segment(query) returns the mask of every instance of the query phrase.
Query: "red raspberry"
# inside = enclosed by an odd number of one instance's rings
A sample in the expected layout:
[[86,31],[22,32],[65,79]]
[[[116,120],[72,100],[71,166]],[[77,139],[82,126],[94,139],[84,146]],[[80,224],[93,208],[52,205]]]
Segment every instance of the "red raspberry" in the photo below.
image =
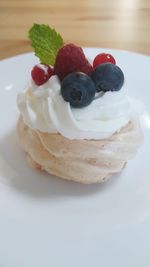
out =
[[32,70],[31,73],[32,79],[34,80],[35,84],[40,86],[41,85],[48,81],[49,79],[53,74],[53,70],[50,66],[42,64],[37,64],[39,65],[35,65]]
[[82,72],[88,75],[92,74],[93,68],[86,58],[82,49],[82,48],[77,46],[73,44],[68,44],[66,45],[60,49],[57,55],[55,64],[54,69],[54,73],[58,75],[60,79],[61,80],[70,73],[75,72]]
[[113,64],[116,64],[116,62],[114,58],[111,54],[103,53],[99,54],[95,57],[95,58],[93,62],[93,64],[94,70],[98,65],[109,62]]

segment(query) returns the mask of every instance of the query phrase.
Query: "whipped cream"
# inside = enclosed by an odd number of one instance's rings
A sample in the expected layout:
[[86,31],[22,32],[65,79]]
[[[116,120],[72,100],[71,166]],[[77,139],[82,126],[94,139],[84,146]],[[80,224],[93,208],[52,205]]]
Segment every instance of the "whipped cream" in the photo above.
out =
[[106,92],[100,97],[95,98],[89,106],[82,108],[72,108],[69,102],[67,102],[62,98],[60,90],[61,86],[60,82],[57,76],[52,76],[46,83],[40,86],[36,86],[34,82],[31,81],[27,88],[18,95],[17,102],[24,121],[30,128],[43,132],[52,133],[59,133],[65,137],[71,139],[101,139],[108,138],[128,123],[133,115],[133,109],[129,98],[124,94],[123,90],[116,92]]

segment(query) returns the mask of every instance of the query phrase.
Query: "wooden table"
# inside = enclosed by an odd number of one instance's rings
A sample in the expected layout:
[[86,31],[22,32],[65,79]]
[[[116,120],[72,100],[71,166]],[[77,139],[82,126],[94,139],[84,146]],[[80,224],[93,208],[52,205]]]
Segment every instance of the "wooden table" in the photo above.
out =
[[105,47],[129,50],[139,52],[150,55],[150,0],[0,0],[0,59],[15,55],[23,52],[32,51],[27,36],[28,30],[34,22],[48,24],[57,29],[63,36],[64,40],[73,42],[83,46]]

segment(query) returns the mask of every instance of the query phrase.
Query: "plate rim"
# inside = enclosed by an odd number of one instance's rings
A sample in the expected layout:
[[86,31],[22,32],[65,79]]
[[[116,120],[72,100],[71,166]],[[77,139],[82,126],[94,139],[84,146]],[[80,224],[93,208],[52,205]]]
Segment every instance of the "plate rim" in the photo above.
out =
[[[108,51],[106,50],[111,51],[122,53],[131,54],[135,56],[140,56],[145,58],[150,59],[150,55],[144,54],[139,52],[128,50],[114,48],[106,47],[97,47],[99,46],[91,47],[86,46],[84,47],[85,46],[81,47],[86,50],[99,50],[97,49]],[[20,53],[20,54],[13,55],[9,57],[4,58],[0,60],[0,64],[2,64],[4,62],[11,60],[16,59],[20,57],[25,56],[34,55],[36,59],[37,58],[33,51],[29,51],[29,52]]]

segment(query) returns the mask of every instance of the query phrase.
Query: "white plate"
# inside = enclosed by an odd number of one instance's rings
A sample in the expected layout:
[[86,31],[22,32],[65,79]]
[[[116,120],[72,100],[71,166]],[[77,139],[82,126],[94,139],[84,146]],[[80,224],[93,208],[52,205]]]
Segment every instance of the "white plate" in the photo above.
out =
[[150,158],[149,154],[150,146],[150,58],[145,56],[123,51],[90,48],[85,50],[88,56],[92,57],[101,51],[108,51],[114,55],[119,66],[123,69],[126,79],[126,86],[129,94],[145,103],[145,112],[141,115],[142,126],[145,137],[145,142],[134,159],[130,161],[124,171],[103,185],[82,185],[66,181],[43,174],[30,169],[26,163],[25,155],[18,145],[15,130],[18,113],[16,105],[16,97],[18,92],[23,89],[30,76],[30,70],[37,60],[31,53],[18,56],[1,61],[0,66],[0,178],[0,266],[5,267],[94,267],[150,267]]

